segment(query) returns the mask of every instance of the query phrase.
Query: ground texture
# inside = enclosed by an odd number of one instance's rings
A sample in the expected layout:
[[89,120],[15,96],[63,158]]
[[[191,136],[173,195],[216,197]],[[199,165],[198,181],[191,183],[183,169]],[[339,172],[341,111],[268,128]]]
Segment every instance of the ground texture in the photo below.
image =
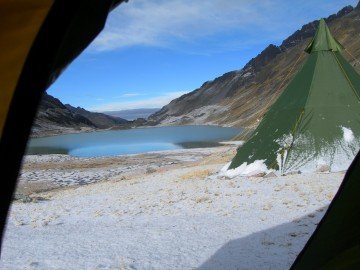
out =
[[226,179],[217,173],[234,154],[237,146],[228,145],[223,147],[172,151],[124,157],[81,159],[58,155],[26,157],[18,191],[18,199],[13,203],[3,246],[0,267],[4,269],[288,269],[314,230],[336,192],[344,175],[343,173],[318,173],[265,178],[261,177]]

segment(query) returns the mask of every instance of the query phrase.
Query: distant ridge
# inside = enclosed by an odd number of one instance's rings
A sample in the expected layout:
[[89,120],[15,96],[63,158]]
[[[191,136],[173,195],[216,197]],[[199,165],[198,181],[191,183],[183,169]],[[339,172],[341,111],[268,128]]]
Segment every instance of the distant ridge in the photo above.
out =
[[64,105],[60,100],[46,93],[45,93],[40,104],[35,122],[32,129],[32,136],[34,137],[55,135],[58,134],[71,133],[96,130],[98,129],[121,128],[127,128],[130,126],[131,122],[121,118],[109,116],[101,113],[95,113],[87,111],[85,109],[78,107],[76,108],[68,104]]
[[103,111],[102,113],[107,115],[119,117],[130,121],[133,120],[140,118],[144,118],[145,119],[149,117],[152,114],[160,110],[160,108],[141,108],[137,109],[122,110],[116,111]]
[[119,125],[127,124],[129,122],[128,121],[122,118],[108,115],[106,114],[96,112],[92,112],[88,111],[83,108],[79,107],[74,107],[69,104],[65,104],[66,108],[70,110],[73,114],[77,115],[77,114],[82,116],[86,118],[92,122],[96,127],[102,129],[111,127]]

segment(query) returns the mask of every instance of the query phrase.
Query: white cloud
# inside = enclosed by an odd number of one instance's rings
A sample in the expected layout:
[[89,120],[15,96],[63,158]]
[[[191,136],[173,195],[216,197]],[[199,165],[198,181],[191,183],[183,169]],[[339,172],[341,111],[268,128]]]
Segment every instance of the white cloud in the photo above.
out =
[[90,108],[87,110],[100,112],[105,111],[114,111],[131,109],[146,108],[160,108],[167,104],[172,100],[188,92],[179,91],[177,92],[172,92],[166,93],[160,96],[135,101],[131,101],[117,102],[106,103]]
[[214,34],[222,32],[222,33],[236,29],[251,32],[254,27],[268,26],[273,20],[268,14],[274,8],[273,4],[274,0],[263,0],[261,5],[256,4],[252,1],[246,0],[215,0],[203,1],[181,0],[157,0],[153,1],[145,0],[133,0],[128,3],[123,4],[111,14],[105,29],[95,41],[93,45],[96,50],[110,50],[123,47],[135,45],[162,46],[167,46],[172,40],[192,42],[197,38],[205,37]]
[[123,93],[125,94],[121,95],[121,97],[133,97],[143,95],[139,93]]
[[[238,32],[236,38],[228,44],[225,39],[217,40],[218,45],[223,47],[240,46],[248,46],[244,42],[252,44],[266,39],[270,41],[282,39],[302,25],[310,20],[316,19],[319,15],[327,16],[346,4],[351,4],[357,0],[326,0],[312,1],[264,0],[260,1],[242,0],[133,0],[122,4],[112,12],[104,30],[94,42],[92,48],[98,51],[105,51],[137,45],[164,47],[171,47],[177,42],[186,42],[192,45],[199,43],[204,45],[202,39],[218,34],[225,35],[234,31]],[[215,44],[207,44],[210,46]]]

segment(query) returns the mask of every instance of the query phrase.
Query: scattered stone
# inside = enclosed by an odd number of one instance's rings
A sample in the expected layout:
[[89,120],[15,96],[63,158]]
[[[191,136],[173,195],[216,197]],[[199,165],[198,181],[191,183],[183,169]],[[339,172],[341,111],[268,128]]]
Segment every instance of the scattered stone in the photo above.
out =
[[257,174],[250,176],[253,177],[263,177],[267,174],[263,172],[260,173],[257,173]]
[[13,199],[16,201],[20,201],[24,203],[28,203],[32,202],[32,198],[28,195],[17,193],[15,194]]
[[277,177],[277,175],[273,172],[271,172],[269,173],[265,175],[264,174],[264,178],[268,178]]
[[273,205],[272,207],[272,204],[268,203],[263,206],[263,210],[267,210],[265,211],[272,209]]
[[275,245],[275,243],[271,241],[264,241],[263,240],[262,245],[270,246],[271,245]]
[[14,196],[13,200],[22,202],[23,203],[36,203],[40,201],[44,201],[48,199],[41,197],[38,196],[36,197],[31,197],[31,196],[19,193],[16,193]]
[[148,174],[155,173],[156,171],[156,169],[152,167],[148,167],[146,170],[147,175]]
[[330,170],[330,166],[329,166],[325,164],[324,164],[320,166],[319,166],[316,171],[317,172],[329,172]]
[[301,173],[300,169],[299,171],[292,171],[285,174],[284,173],[285,177],[287,175],[292,175],[301,174]]
[[36,267],[40,266],[40,263],[38,262],[32,262],[28,265],[31,267]]
[[211,202],[211,199],[209,197],[205,196],[203,197],[199,197],[195,199],[196,204],[197,203],[201,203],[206,202],[206,201]]
[[290,242],[288,242],[284,244],[279,245],[282,247],[287,247],[292,246],[292,243]]
[[36,203],[41,201],[45,201],[49,200],[43,197],[38,196],[36,197],[31,197],[33,203]]

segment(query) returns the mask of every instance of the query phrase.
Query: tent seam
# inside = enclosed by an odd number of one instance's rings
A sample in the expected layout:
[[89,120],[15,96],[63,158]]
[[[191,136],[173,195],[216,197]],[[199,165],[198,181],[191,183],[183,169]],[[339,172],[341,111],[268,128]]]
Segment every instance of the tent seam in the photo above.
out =
[[356,90],[347,74],[346,73],[342,65],[338,59],[335,53],[333,52],[332,52],[339,66],[340,66],[341,70],[349,84],[353,91],[359,101],[360,101],[360,98],[356,91]]

